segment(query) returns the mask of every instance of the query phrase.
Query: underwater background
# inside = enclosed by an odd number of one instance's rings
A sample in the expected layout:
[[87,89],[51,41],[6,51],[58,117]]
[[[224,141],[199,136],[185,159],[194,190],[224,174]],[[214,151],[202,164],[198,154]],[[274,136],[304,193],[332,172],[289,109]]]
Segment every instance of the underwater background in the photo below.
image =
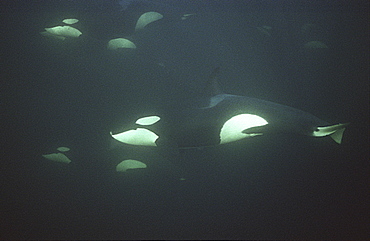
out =
[[[0,175],[1,206],[0,239],[301,239],[366,240],[369,236],[369,1],[220,1],[162,0],[144,1],[66,0],[62,1],[1,1],[1,109],[2,149]],[[214,147],[182,151],[182,163],[188,174],[185,181],[174,179],[155,166],[164,156],[154,148],[122,146],[112,149],[110,132],[117,130],[135,115],[186,102],[199,94],[215,66],[220,68],[219,82],[226,93],[260,98],[301,109],[331,123],[351,123],[345,131],[342,144],[338,145],[329,138],[316,138],[287,134],[263,136]],[[80,21],[73,26],[83,33],[78,38],[54,39],[39,34],[47,28],[59,25],[64,18],[75,18]],[[146,163],[154,168],[115,172],[116,165],[129,157]],[[160,12],[164,18],[147,25],[142,31],[135,31],[136,20],[147,11]],[[71,149],[66,155],[73,161],[69,164],[52,162],[41,155],[55,152],[62,145]],[[129,39],[136,44],[136,49],[108,50],[108,40],[119,37]]]

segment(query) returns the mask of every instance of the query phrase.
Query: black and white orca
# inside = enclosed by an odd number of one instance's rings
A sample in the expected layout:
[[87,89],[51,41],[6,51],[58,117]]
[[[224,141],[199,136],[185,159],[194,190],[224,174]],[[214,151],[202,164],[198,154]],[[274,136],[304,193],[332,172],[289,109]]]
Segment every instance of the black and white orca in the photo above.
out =
[[224,144],[273,132],[290,132],[309,136],[318,137],[330,136],[336,143],[341,144],[344,130],[349,123],[340,123],[332,125],[318,118],[311,114],[298,109],[264,100],[242,96],[233,95],[224,93],[220,90],[217,78],[219,70],[217,67],[211,75],[204,92],[203,98],[196,107],[184,109],[178,109],[169,113],[155,114],[137,119],[136,122],[129,125],[125,131],[116,134],[110,133],[115,140],[130,145],[153,146],[157,146],[169,144],[178,148],[196,148]]

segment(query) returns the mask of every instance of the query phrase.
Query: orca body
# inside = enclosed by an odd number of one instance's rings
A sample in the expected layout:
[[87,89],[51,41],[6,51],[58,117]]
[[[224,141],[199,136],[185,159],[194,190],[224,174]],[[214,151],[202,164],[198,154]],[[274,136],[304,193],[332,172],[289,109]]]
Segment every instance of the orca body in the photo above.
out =
[[126,131],[116,134],[111,134],[114,139],[127,144],[149,146],[171,145],[180,148],[194,148],[224,144],[272,132],[287,132],[301,134],[309,136],[320,137],[329,135],[340,145],[343,133],[348,123],[331,125],[309,113],[287,106],[259,99],[221,93],[217,79],[218,68],[212,74],[204,91],[204,96],[201,105],[183,110],[179,109],[174,111],[160,114],[156,114],[138,119],[136,123],[128,126]]

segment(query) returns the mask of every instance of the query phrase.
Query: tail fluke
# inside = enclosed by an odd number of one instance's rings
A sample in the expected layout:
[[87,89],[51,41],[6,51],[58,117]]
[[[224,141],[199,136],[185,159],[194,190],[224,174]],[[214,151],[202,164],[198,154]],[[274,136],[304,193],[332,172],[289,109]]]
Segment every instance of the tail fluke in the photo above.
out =
[[313,136],[317,137],[321,137],[329,135],[336,143],[341,144],[344,131],[346,126],[350,124],[348,123],[340,124],[342,123],[334,125],[322,127],[317,127],[317,129],[313,132]]

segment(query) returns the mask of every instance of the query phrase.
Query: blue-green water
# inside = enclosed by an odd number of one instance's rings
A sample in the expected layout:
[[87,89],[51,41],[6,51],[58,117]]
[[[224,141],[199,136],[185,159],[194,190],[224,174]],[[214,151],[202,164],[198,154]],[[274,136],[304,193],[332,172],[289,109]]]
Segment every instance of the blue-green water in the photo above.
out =
[[[1,239],[335,239],[368,239],[369,165],[369,82],[369,6],[366,1],[330,3],[326,2],[304,3],[297,1],[265,1],[257,3],[249,1],[134,1],[124,10],[117,1],[4,1],[0,3],[2,20],[1,71],[2,86],[1,91],[3,154],[1,165]],[[152,148],[125,146],[110,150],[111,140],[110,131],[117,130],[135,115],[184,103],[200,93],[211,71],[220,65],[221,69],[219,80],[225,92],[259,98],[287,105],[307,111],[331,123],[350,122],[340,146],[328,138],[314,138],[286,134],[257,137],[217,147],[181,151],[181,165],[188,174],[186,181],[177,180],[155,164],[161,162],[164,154]],[[82,36],[61,41],[40,35],[44,28],[59,25],[64,18],[76,18],[81,20],[74,26],[82,32]],[[67,165],[46,160],[41,154],[54,152],[58,146],[68,146],[72,150],[67,154],[73,162]],[[128,157],[149,163],[147,169],[117,173],[114,166]],[[135,23],[141,14],[150,11],[160,12],[165,16],[139,32],[134,32]],[[109,40],[118,37],[128,38],[136,44],[136,50],[109,51],[106,47]],[[308,41],[322,41],[329,48],[304,48]],[[180,19],[184,14],[193,14],[186,19]]]

